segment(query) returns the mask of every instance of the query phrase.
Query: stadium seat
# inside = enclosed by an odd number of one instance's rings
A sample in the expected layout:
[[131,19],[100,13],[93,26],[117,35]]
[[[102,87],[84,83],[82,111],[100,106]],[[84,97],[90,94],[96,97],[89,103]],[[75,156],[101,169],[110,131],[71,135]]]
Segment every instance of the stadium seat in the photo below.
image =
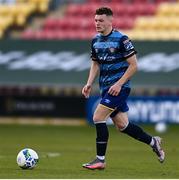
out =
[[178,16],[179,14],[179,3],[173,3],[175,4],[168,3],[164,3],[160,5],[157,12],[157,15],[162,16]]
[[113,24],[116,29],[131,29],[132,28],[134,24],[134,20],[129,17],[125,17],[127,18],[121,18],[116,21],[115,20]]
[[34,32],[32,30],[28,29],[22,33],[22,38],[25,39],[33,39],[34,37]]
[[[115,16],[113,24],[116,29],[120,29],[120,31],[128,32],[132,37],[140,39],[145,39],[145,37],[148,39],[160,39],[177,38],[178,36],[177,30],[179,30],[179,25],[177,16],[179,15],[179,3],[176,3],[175,0],[88,0],[82,3],[68,3],[64,15],[65,16],[52,18],[47,17],[45,20],[41,30],[36,33],[34,31],[35,38],[58,39],[89,39],[95,34],[94,19],[91,15],[94,15],[97,8],[101,6],[108,6],[112,8]],[[165,38],[167,29],[174,32],[173,36],[170,35]],[[32,3],[32,2],[38,4],[43,2],[40,0],[27,0]],[[31,36],[31,33],[26,32],[23,36]],[[49,0],[46,0],[42,3],[49,2]]]
[[3,29],[0,30],[0,36],[1,38],[3,33],[4,35],[4,31],[5,31],[10,27],[15,27],[13,26],[20,27],[24,27],[26,24],[29,17],[35,12],[44,13],[48,10],[49,0],[42,0],[44,1],[38,0],[16,0],[15,3],[9,4],[1,4],[0,7],[0,18],[4,19],[4,20],[8,18],[7,17],[11,20],[7,20],[2,26],[2,19],[0,24],[1,28],[3,25]]
[[40,13],[46,13],[48,9],[49,1],[51,0],[28,0],[28,2],[34,4],[36,7],[36,11]]
[[0,38],[2,38],[4,34],[7,29],[8,28],[12,25],[13,21],[13,20],[12,16],[6,16],[4,17],[0,17]]
[[44,23],[43,26],[44,29],[52,29],[56,28],[58,19],[51,18],[47,18]]
[[75,4],[69,4],[67,7],[66,12],[66,16],[77,16],[79,13],[79,7]]
[[148,3],[135,3],[133,6],[133,7],[138,15],[153,15],[155,13],[157,6],[154,4],[149,3],[151,4]]

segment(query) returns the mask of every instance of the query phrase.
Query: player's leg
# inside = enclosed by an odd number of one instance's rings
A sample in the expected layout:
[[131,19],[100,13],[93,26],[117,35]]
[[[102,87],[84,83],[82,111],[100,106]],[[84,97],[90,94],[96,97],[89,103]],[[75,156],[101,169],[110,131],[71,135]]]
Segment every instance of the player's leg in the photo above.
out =
[[164,160],[165,156],[164,152],[161,147],[161,138],[159,137],[153,137],[145,132],[144,132],[142,128],[134,124],[129,122],[128,120],[128,116],[126,112],[118,112],[112,119],[115,125],[121,132],[126,134],[138,140],[151,146],[153,150],[157,155],[160,162],[162,163]]
[[125,133],[134,138],[138,140],[147,144],[150,144],[152,140],[152,136],[151,136],[146,133],[138,126],[134,124],[129,122],[128,120],[128,116],[126,112],[118,112],[115,117],[112,118],[113,121],[116,126],[121,132]]
[[107,107],[101,104],[99,104],[96,109],[94,113],[93,120],[96,127],[96,155],[97,153],[95,160],[92,161],[88,163],[84,164],[83,163],[83,167],[94,170],[95,169],[104,169],[105,167],[105,155],[107,147],[108,139],[109,135],[108,130],[106,123],[106,120],[109,116],[113,110],[113,109]]
[[99,104],[94,113],[93,120],[96,127],[96,144],[97,156],[100,160],[104,160],[107,146],[108,139],[109,135],[108,130],[106,123],[106,120],[109,116],[113,110],[101,104]]

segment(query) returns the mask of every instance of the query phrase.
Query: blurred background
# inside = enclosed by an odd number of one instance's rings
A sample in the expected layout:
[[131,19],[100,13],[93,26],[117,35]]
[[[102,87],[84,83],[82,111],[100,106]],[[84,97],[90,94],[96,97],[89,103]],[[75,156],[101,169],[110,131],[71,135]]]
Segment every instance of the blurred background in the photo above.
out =
[[167,124],[175,124],[179,123],[179,21],[179,0],[0,0],[0,123],[66,124],[68,125],[91,124],[93,112],[99,100],[99,95],[98,82],[95,83],[91,97],[87,100],[81,96],[81,89],[86,82],[88,75],[90,64],[90,46],[91,38],[95,35],[94,18],[95,9],[101,6],[108,6],[112,8],[114,13],[114,27],[125,33],[133,40],[135,47],[138,52],[138,63],[139,69],[137,74],[133,78],[132,83],[133,89],[128,102],[130,107],[129,116],[130,120],[136,123],[148,124],[152,123],[158,132],[164,132],[167,128]]

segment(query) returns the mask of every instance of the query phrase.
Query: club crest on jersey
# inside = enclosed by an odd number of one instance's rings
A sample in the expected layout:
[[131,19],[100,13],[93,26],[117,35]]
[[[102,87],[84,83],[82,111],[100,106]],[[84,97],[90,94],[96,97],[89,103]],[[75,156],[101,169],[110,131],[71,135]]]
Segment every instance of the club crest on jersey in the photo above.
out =
[[132,43],[128,38],[127,40],[123,41],[124,47],[126,50],[130,50],[134,48],[134,47]]
[[115,52],[115,48],[109,48],[110,52],[113,53]]

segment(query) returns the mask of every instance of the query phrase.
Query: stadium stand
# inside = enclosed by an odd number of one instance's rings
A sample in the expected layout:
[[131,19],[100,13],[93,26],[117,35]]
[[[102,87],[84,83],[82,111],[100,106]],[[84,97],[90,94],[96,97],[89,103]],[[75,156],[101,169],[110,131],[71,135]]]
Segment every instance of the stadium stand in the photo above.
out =
[[[179,38],[179,23],[178,19],[179,11],[179,3],[177,2],[175,3],[162,3],[157,9],[155,16],[151,17],[140,17],[136,20],[134,28],[135,35],[140,39],[155,39],[170,40],[170,39],[174,40],[178,40]],[[147,32],[148,36],[146,37],[145,33],[146,34]]]
[[20,0],[12,1],[8,0],[6,1],[0,1],[0,38],[2,38],[7,30],[11,27],[24,27],[27,22],[28,18],[34,13],[43,13],[47,12],[49,4],[49,0],[42,0],[44,1],[38,0]]
[[[63,17],[61,18],[55,17],[47,17],[44,22],[43,27],[37,31],[28,30],[24,31],[22,37],[26,39],[77,39],[90,39],[95,33],[94,25],[91,16],[95,11],[96,8],[102,5],[108,6],[112,8],[116,17],[115,16],[114,27],[127,33],[134,39],[147,39],[151,40],[156,39],[179,39],[179,33],[178,31],[179,27],[179,23],[177,19],[179,12],[179,5],[176,1],[172,0],[117,0],[105,1],[89,0],[83,3],[68,3]],[[169,29],[173,33],[167,33]]]
[[[179,2],[176,0],[86,0],[70,1],[56,0],[52,1],[48,0],[13,0],[7,1],[9,4],[0,3],[0,38],[3,38],[6,31],[14,26],[26,28],[25,29],[20,37],[24,39],[90,39],[95,33],[93,18],[91,16],[100,5],[112,7],[115,16],[114,27],[126,33],[135,40],[171,40],[179,40],[179,23],[178,19],[179,11]],[[47,16],[44,17],[42,25],[36,29],[25,27],[29,23],[28,19],[35,13],[43,14],[47,12]],[[50,7],[54,7],[51,10],[58,13],[54,16],[50,16]],[[62,16],[58,16],[60,10],[63,14]],[[58,9],[59,5],[63,8]]]

